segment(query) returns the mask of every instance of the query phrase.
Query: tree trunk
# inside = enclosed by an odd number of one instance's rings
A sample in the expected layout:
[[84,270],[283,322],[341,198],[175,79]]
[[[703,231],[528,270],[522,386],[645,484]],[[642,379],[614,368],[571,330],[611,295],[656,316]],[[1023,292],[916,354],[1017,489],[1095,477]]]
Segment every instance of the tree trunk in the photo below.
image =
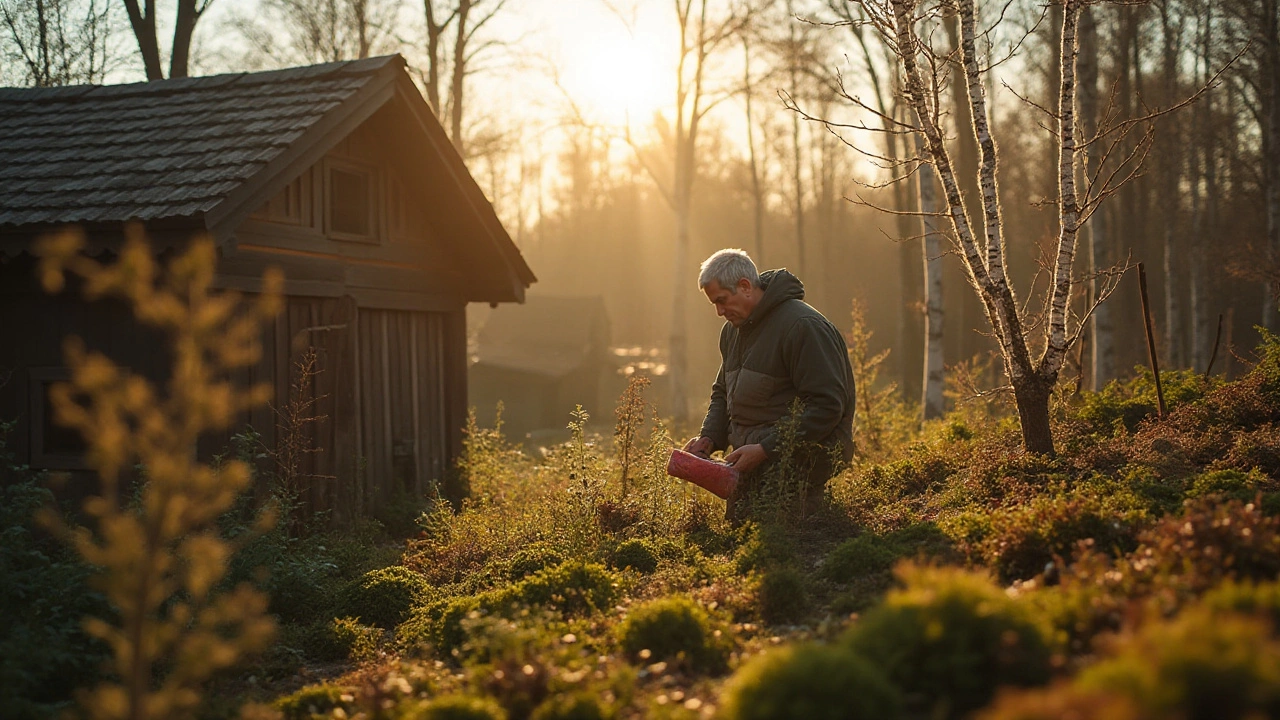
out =
[[[802,178],[801,173],[800,121],[798,113],[791,113],[792,124],[791,133],[793,156],[792,161],[794,198],[793,211],[798,256],[797,271],[802,280],[806,279],[807,267]],[[791,89],[792,93],[798,93],[797,82],[797,73],[798,57],[792,57],[790,71]],[[798,54],[795,37],[794,21],[792,25],[792,52]]]
[[1280,301],[1277,296],[1280,292],[1280,20],[1277,0],[1266,0],[1265,5],[1265,60],[1263,66],[1269,75],[1265,133],[1267,138],[1265,143],[1266,221],[1267,237],[1264,241],[1271,278],[1264,291],[1262,326],[1273,332],[1280,332]]
[[145,12],[139,7],[138,0],[124,0],[127,12],[143,61],[148,82],[164,78],[159,53],[156,27],[155,0],[145,0]]
[[427,34],[427,72],[426,87],[428,103],[439,118],[441,114],[440,93],[440,42],[446,27],[451,20],[440,21],[436,18],[434,4],[436,0],[423,0]]
[[[1080,106],[1080,121],[1083,139],[1090,140],[1097,134],[1098,113],[1098,66],[1097,27],[1092,8],[1086,7],[1081,11],[1078,60],[1077,64]],[[1111,304],[1103,303],[1095,308],[1092,316],[1091,383],[1092,390],[1098,391],[1115,377],[1114,343]],[[1090,248],[1090,304],[1096,303],[1106,280],[1099,275],[1111,266],[1112,260],[1108,246],[1109,241],[1107,223],[1109,206],[1098,207],[1083,229]],[[1086,171],[1090,177],[1098,176],[1102,150],[1095,142],[1087,147],[1086,154]]]
[[188,76],[189,57],[192,40],[196,25],[201,15],[196,6],[196,0],[179,0],[175,19],[174,36],[171,58],[170,78],[183,78]]
[[[1200,153],[1202,153],[1205,194],[1203,207],[1204,221],[1202,231],[1190,238],[1190,286],[1192,321],[1192,350],[1191,367],[1198,372],[1207,369],[1217,329],[1215,316],[1212,312],[1210,303],[1211,283],[1211,269],[1206,245],[1218,234],[1218,205],[1219,201],[1217,131],[1214,113],[1214,95],[1211,89],[1201,101],[1202,121],[1198,124],[1201,131]],[[1206,84],[1212,70],[1211,41],[1212,17],[1207,19],[1202,49]],[[1207,4],[1207,11],[1212,13],[1212,4]],[[1197,226],[1192,225],[1193,233]]]
[[918,169],[918,185],[919,209],[923,215],[923,259],[925,270],[924,287],[926,312],[925,317],[925,343],[922,405],[924,420],[940,418],[944,415],[943,296],[943,237],[938,226],[938,218],[927,214],[939,212],[933,167],[925,162]]
[[464,92],[466,68],[467,22],[472,0],[460,0],[457,10],[456,19],[457,24],[452,71],[452,80],[450,88],[450,123],[451,139],[459,154],[465,159],[466,155],[462,130],[464,102]]
[[1050,421],[1049,404],[1052,386],[1038,379],[1028,378],[1028,382],[1014,384],[1015,399],[1018,412],[1026,451],[1053,457],[1055,453]]
[[[979,150],[973,129],[974,117],[970,103],[966,101],[966,89],[967,81],[964,67],[959,63],[952,63],[950,89],[954,99],[954,123],[956,131],[956,164],[957,180],[961,194],[969,208],[969,221],[972,227],[979,228],[983,227],[981,211],[975,208],[980,194],[978,179]],[[973,292],[961,292],[958,317],[960,330],[953,339],[961,360],[969,360],[990,348],[977,331],[985,324],[982,302]],[[960,42],[957,18],[955,14],[950,14],[942,21],[952,49],[959,48]]]
[[687,361],[688,353],[687,322],[687,307],[688,285],[684,280],[689,274],[689,203],[677,207],[676,216],[677,233],[673,257],[675,288],[673,299],[669,351],[668,371],[672,401],[671,411],[676,421],[681,422],[688,418],[688,406],[689,402]]
[[744,89],[746,112],[746,128],[748,139],[749,160],[752,186],[754,244],[753,248],[757,265],[764,267],[764,205],[756,149],[753,110],[753,90],[751,76],[751,59],[749,39],[744,35],[743,43],[744,57]]

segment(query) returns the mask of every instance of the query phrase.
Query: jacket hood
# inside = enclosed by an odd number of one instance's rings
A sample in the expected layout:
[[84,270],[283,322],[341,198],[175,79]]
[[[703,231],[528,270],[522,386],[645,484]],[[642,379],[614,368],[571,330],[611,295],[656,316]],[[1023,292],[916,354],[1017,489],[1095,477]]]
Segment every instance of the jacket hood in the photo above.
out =
[[784,268],[775,270],[766,271],[760,274],[760,282],[765,294],[744,323],[743,329],[748,329],[755,326],[777,307],[788,300],[803,300],[805,293],[803,283],[794,275]]

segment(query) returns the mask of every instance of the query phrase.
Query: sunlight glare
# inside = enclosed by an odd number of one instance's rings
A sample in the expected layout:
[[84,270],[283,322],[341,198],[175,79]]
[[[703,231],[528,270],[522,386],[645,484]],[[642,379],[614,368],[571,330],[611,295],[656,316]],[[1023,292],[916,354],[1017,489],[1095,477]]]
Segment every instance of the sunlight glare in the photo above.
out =
[[616,125],[646,123],[656,110],[673,102],[673,80],[663,61],[663,49],[645,35],[632,36],[623,30],[595,33],[582,38],[572,49],[565,73],[565,90],[590,120]]

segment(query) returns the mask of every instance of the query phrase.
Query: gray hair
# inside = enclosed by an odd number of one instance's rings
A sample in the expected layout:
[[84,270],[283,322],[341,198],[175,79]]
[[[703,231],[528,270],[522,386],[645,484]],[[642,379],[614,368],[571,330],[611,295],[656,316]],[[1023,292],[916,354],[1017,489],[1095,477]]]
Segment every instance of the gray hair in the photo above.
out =
[[723,288],[736,293],[738,281],[747,279],[753,287],[760,287],[759,275],[755,264],[744,250],[732,248],[717,251],[702,263],[698,282],[700,288],[705,288],[714,280]]

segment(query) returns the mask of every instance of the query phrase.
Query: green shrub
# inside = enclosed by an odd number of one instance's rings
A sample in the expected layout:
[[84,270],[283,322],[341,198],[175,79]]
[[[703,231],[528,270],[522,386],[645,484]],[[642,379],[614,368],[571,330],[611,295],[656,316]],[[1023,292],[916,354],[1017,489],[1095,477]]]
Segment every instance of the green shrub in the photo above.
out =
[[1136,536],[1149,519],[1142,500],[1132,493],[1113,486],[1096,487],[1084,485],[1063,493],[1039,496],[1026,503],[990,512],[988,534],[977,543],[969,546],[970,554],[992,567],[1003,581],[1031,578],[1043,572],[1055,556],[1069,559],[1080,541],[1090,539],[1100,549],[1126,551],[1137,545]]
[[397,643],[402,649],[411,650],[430,645],[440,652],[448,653],[459,647],[467,637],[461,622],[473,613],[508,615],[523,607],[539,607],[554,610],[568,616],[583,615],[613,607],[617,597],[616,579],[612,573],[599,564],[570,561],[558,566],[540,571],[522,581],[506,587],[487,591],[474,595],[443,599],[415,609],[407,620],[397,628]]
[[620,544],[613,552],[612,563],[613,567],[620,569],[630,568],[643,573],[650,573],[657,569],[658,563],[657,553],[652,543],[643,539],[630,539]]
[[1267,478],[1257,471],[1247,473],[1230,469],[1205,473],[1192,479],[1189,487],[1185,494],[1186,498],[1197,498],[1213,495],[1241,500],[1246,502],[1254,499],[1260,488],[1268,484]]
[[726,720],[789,720],[794,717],[809,720],[891,720],[901,715],[901,699],[897,691],[871,663],[844,647],[814,644],[803,644],[774,650],[754,659],[737,672],[728,682],[722,696],[722,717]]
[[508,562],[508,578],[513,581],[518,581],[547,568],[557,566],[563,562],[563,556],[555,549],[542,545],[535,545],[517,551]]
[[[1141,368],[1139,377],[1126,381],[1114,380],[1100,391],[1083,394],[1083,404],[1077,415],[1092,426],[1095,431],[1110,435],[1114,429],[1122,427],[1129,432],[1134,432],[1143,420],[1155,416],[1157,409],[1157,397],[1153,374],[1149,369]],[[1177,407],[1200,399],[1211,386],[1211,382],[1190,370],[1175,370],[1161,372],[1162,388],[1167,408],[1171,410]]]
[[822,569],[823,576],[837,582],[846,582],[855,578],[886,571],[891,568],[899,554],[881,538],[874,535],[865,534],[848,540],[836,547],[826,559]]
[[[338,582],[335,576],[336,567],[322,558],[294,553],[283,550],[278,556],[262,564],[270,570],[264,588],[269,597],[269,611],[282,622],[305,624],[320,621],[332,615],[333,601],[332,587]],[[245,575],[252,574],[252,568],[245,567]],[[242,561],[246,558],[236,558]]]
[[792,541],[782,529],[775,525],[771,524],[765,526],[753,525],[744,526],[742,532],[745,537],[734,554],[736,572],[743,574],[775,565],[785,565],[794,561],[796,554]]
[[1204,594],[1203,601],[1204,606],[1214,611],[1228,612],[1265,618],[1270,624],[1273,633],[1280,637],[1280,582],[1271,582],[1261,583],[1228,581]]
[[1149,717],[1179,717],[1188,720],[1226,720],[1280,716],[1280,645],[1270,636],[1268,624],[1257,619],[1214,612],[1199,606],[1186,611],[1169,623],[1152,622],[1120,649],[1116,656],[1083,670],[1077,682],[1083,689],[1111,692],[1129,697]]
[[507,712],[491,699],[462,695],[448,695],[429,701],[418,708],[411,716],[415,720],[507,720]]
[[349,716],[355,708],[353,689],[346,687],[326,684],[308,686],[275,701],[274,707],[281,712],[285,720],[311,720],[315,718],[333,717],[333,711],[340,708]]
[[325,634],[329,640],[330,649],[336,657],[332,659],[363,661],[375,657],[383,636],[383,629],[360,624],[355,618],[335,618],[324,626]]
[[760,575],[756,589],[758,606],[761,618],[767,623],[774,624],[796,623],[803,619],[810,609],[810,603],[805,576],[794,567],[775,566],[765,570]]
[[991,706],[979,712],[973,717],[977,720],[1144,720],[1134,703],[1126,697],[1112,693],[1087,692],[1067,683],[1062,683],[1050,688],[1002,692]]
[[960,717],[987,704],[1001,685],[1030,686],[1048,681],[1051,656],[1041,629],[1031,620],[1028,608],[1017,603],[985,577],[954,569],[905,566],[898,571],[905,588],[891,592],[883,604],[868,612],[847,637],[848,646],[886,672],[890,682],[923,705],[918,710],[932,717]]
[[609,720],[614,714],[596,698],[592,695],[584,692],[570,694],[564,694],[551,698],[536,708],[530,717],[530,720]]
[[429,596],[431,587],[423,576],[403,566],[395,566],[371,571],[350,583],[345,589],[340,605],[343,614],[358,618],[366,623],[389,629],[394,628],[407,618],[412,608],[424,602]]
[[568,561],[555,567],[542,570],[510,588],[499,591],[495,600],[502,604],[518,604],[548,607],[569,615],[580,615],[613,607],[617,596],[617,581],[614,575],[601,565],[579,561]]
[[82,629],[85,616],[101,617],[109,612],[104,595],[89,588],[90,568],[36,526],[35,512],[54,501],[52,494],[16,468],[12,468],[4,450],[4,426],[0,423],[0,480],[15,480],[6,470],[19,476],[14,483],[0,488],[0,704],[6,717],[23,718],[52,717],[76,691],[100,677],[100,667],[109,655],[105,644],[87,635]]
[[633,608],[616,630],[622,651],[632,657],[639,657],[642,651],[649,650],[649,659],[683,663],[696,670],[715,673],[724,669],[731,647],[731,642],[723,629],[718,628],[706,611],[694,601],[686,597],[672,596],[653,601]]

